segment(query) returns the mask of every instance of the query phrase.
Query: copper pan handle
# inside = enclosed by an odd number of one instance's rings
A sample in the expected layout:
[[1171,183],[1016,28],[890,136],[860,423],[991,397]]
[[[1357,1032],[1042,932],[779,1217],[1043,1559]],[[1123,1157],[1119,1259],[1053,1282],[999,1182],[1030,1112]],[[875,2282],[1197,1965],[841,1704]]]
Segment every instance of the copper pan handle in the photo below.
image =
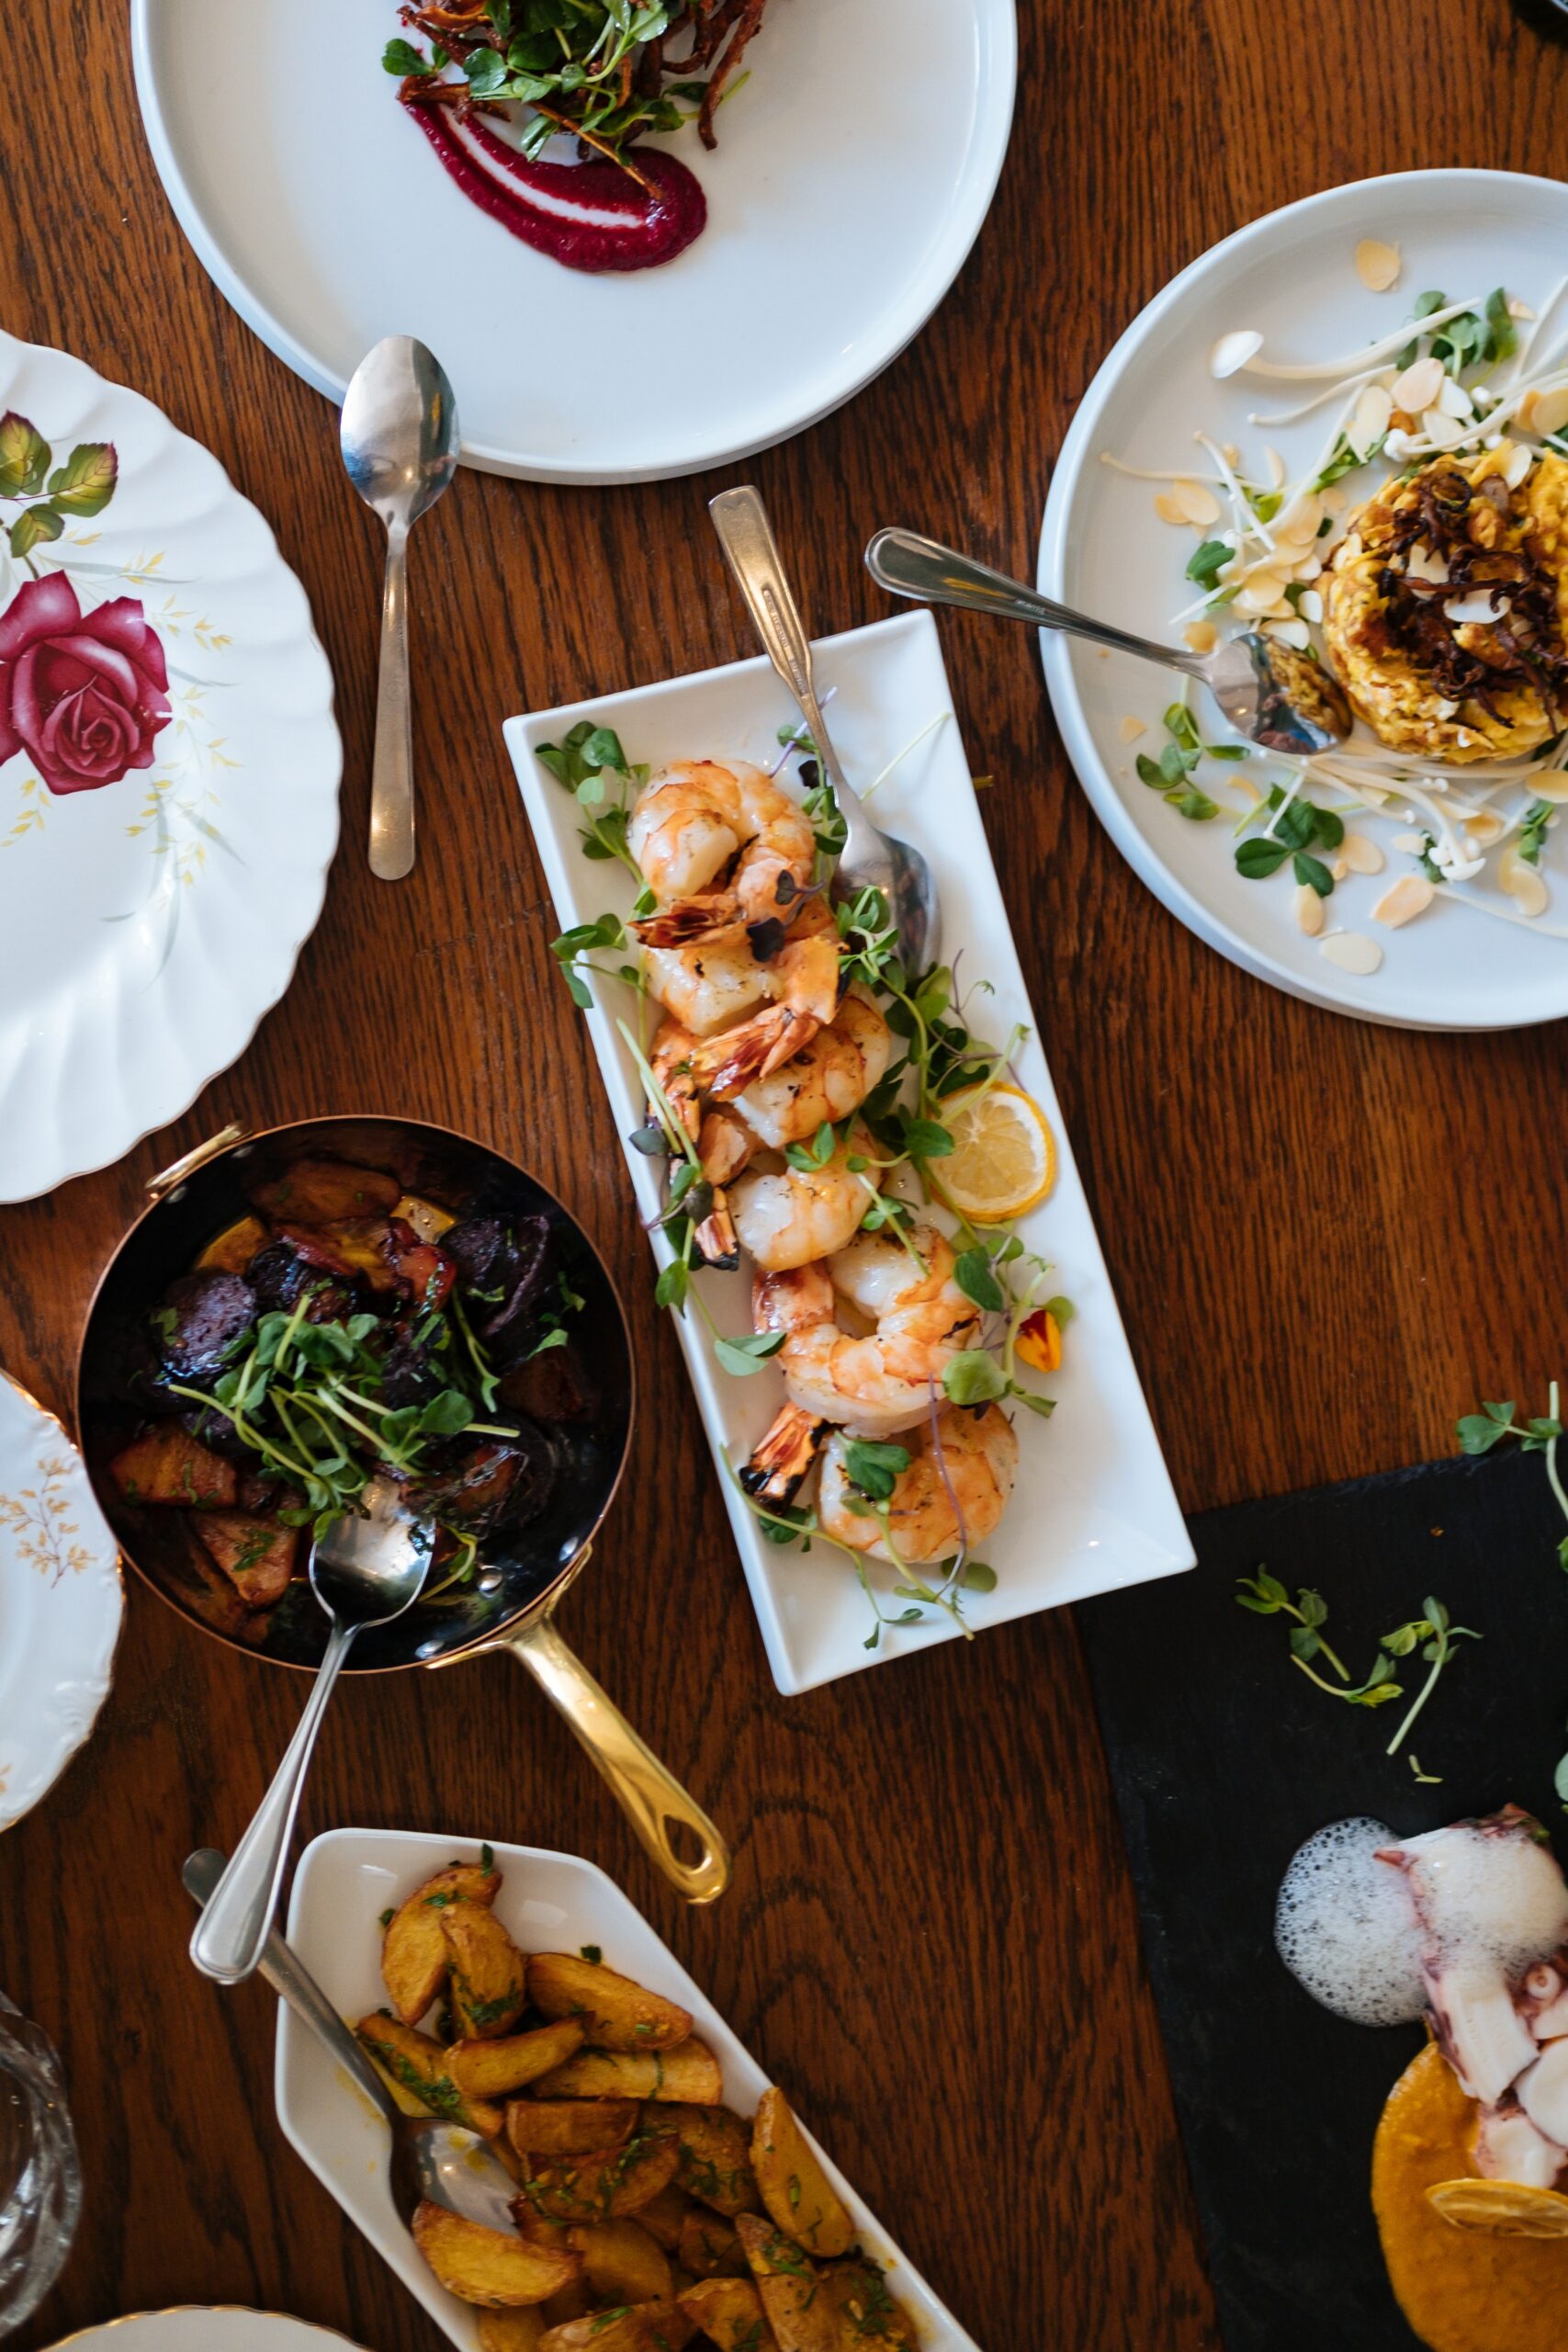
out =
[[231,1123],[164,1170],[146,1180],[145,1190],[153,1201],[160,1201],[209,1160],[245,1138],[248,1130],[240,1123]]
[[[728,1849],[718,1829],[642,1740],[567,1645],[548,1612],[540,1612],[507,1634],[496,1646],[508,1648],[533,1677],[569,1725],[623,1809],[649,1856],[685,1899],[695,1906],[711,1904],[723,1894],[731,1877]],[[683,1862],[676,1852],[670,1835],[671,1825],[683,1827],[696,1838],[702,1850],[695,1863]]]

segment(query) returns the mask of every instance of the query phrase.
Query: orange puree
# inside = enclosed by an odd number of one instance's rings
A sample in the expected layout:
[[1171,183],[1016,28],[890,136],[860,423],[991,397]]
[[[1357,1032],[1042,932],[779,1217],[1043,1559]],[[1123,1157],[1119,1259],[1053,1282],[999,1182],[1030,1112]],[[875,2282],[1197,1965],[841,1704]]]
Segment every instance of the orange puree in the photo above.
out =
[[1380,2122],[1373,2151],[1372,2198],[1391,2282],[1410,2325],[1432,2352],[1560,2352],[1568,2339],[1568,2239],[1545,2240],[1489,2234],[1454,2227],[1426,2202],[1427,2187],[1472,2173],[1469,2147],[1476,2112],[1436,2045],[1430,2043],[1394,2085]]

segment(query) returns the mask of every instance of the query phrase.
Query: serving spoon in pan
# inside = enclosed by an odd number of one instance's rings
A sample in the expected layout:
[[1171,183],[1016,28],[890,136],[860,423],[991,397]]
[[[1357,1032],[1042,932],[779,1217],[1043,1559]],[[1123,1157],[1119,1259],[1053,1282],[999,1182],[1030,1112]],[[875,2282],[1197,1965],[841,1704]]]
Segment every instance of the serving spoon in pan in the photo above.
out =
[[1207,656],[1177,650],[1077,612],[968,557],[912,531],[887,527],[874,534],[865,551],[866,567],[881,586],[911,600],[953,605],[1068,634],[1182,673],[1208,687],[1235,731],[1265,749],[1303,756],[1334,748],[1349,735],[1354,719],[1343,690],[1321,662],[1257,631],[1247,631]]
[[[404,2114],[354,2035],[283,1936],[269,1924],[261,1943],[256,1970],[388,2123],[392,2136],[389,2177],[394,2209],[406,2228],[422,2202],[429,2200],[490,2228],[512,2233],[514,2227],[510,2207],[518,2187],[479,2132],[435,2116]],[[190,1854],[182,1869],[182,1883],[199,1905],[209,1906],[226,1873],[223,1854],[205,1848]]]

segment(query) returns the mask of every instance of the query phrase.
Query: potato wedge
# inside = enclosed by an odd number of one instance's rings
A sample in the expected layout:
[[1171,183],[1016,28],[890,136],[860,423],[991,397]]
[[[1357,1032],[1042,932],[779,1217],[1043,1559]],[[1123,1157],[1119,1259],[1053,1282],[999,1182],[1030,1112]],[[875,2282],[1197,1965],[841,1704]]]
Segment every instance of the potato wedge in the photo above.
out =
[[678,2187],[725,2216],[759,2209],[760,2190],[750,2167],[750,2129],[733,2112],[723,2107],[649,2101],[642,2109],[642,2124],[649,2130],[672,2132],[682,2153],[675,2178]]
[[207,1245],[196,1261],[196,1270],[243,1273],[252,1260],[265,1245],[268,1238],[266,1227],[254,1216],[246,1216],[227,1227]]
[[358,1168],[338,1160],[303,1159],[291,1163],[276,1179],[258,1188],[252,1196],[254,1205],[268,1216],[304,1226],[389,1214],[400,1199],[402,1187],[382,1171]]
[[502,1883],[494,1869],[455,1863],[433,1876],[403,1902],[386,1924],[381,1960],[382,1976],[396,2014],[405,2025],[415,2026],[436,1999],[450,1962],[441,1926],[441,1912],[457,1898],[488,1905]]
[[749,2267],[734,2227],[723,2215],[694,2207],[684,2218],[676,2256],[682,2270],[700,2280],[718,2276],[749,2277]]
[[441,2044],[389,2015],[374,2013],[361,2019],[355,2029],[357,2038],[389,2081],[405,2112],[432,2112],[473,2129],[488,2138],[498,2138],[504,2127],[504,2111],[491,2103],[466,2098],[446,2071],[446,2053]]
[[453,2005],[465,2038],[493,2039],[508,2033],[522,2014],[526,2002],[525,1959],[488,1904],[458,1897],[437,1911],[450,1964]]
[[581,2020],[588,2043],[610,2052],[633,2052],[672,2048],[691,2037],[693,2021],[689,2012],[600,1963],[560,1952],[531,1955],[526,1967],[529,2001],[547,2018],[576,2017]]
[[855,2240],[855,2226],[808,2144],[782,2092],[772,2086],[761,2096],[752,2133],[751,2164],[765,2208],[776,2225],[815,2256],[830,2257],[845,2254]]
[[736,2228],[752,2272],[766,2318],[781,2352],[840,2352],[838,2316],[822,2294],[818,2269],[790,2237],[757,2215],[744,2214],[737,2218]]
[[664,2251],[637,2220],[626,2218],[572,2227],[569,2233],[569,2245],[582,2256],[584,2281],[591,2296],[600,2304],[619,2305],[670,2300],[673,2292],[671,2266]]
[[582,2043],[581,2027],[577,2020],[561,2020],[531,2031],[491,2040],[467,2038],[448,2046],[448,2072],[465,2093],[478,2097],[500,2098],[521,2089],[570,2058]]
[[548,2324],[542,2306],[522,2306],[480,2311],[478,2319],[478,2337],[479,2352],[535,2352]]
[[506,2110],[508,2138],[520,2156],[573,2156],[621,2147],[630,2137],[638,2119],[639,2108],[637,2101],[550,2101],[520,2099],[510,2102]]
[[679,2247],[685,2221],[692,2209],[690,2200],[672,2184],[637,2210],[637,2220],[667,2254],[674,2255]]
[[694,2037],[671,2049],[633,2054],[585,2048],[561,2066],[539,2079],[535,2087],[539,2097],[597,2099],[633,2098],[714,2107],[723,2097],[722,2071],[709,2048]]
[[822,2294],[839,2318],[841,2342],[852,2346],[865,2339],[915,2352],[919,2341],[911,2322],[888,2290],[880,2265],[859,2252],[853,2256],[822,2265]]
[[493,2307],[538,2304],[581,2275],[581,2258],[569,2249],[547,2249],[511,2234],[490,2229],[427,2201],[417,2207],[411,2227],[416,2245],[441,2284],[467,2302]]
[[764,2314],[759,2289],[750,2278],[713,2278],[701,2280],[676,2297],[682,2311],[724,2352],[773,2352],[775,2340]]
[[679,2157],[672,2140],[638,2133],[620,2149],[602,2149],[579,2157],[547,2161],[533,2160],[534,2167],[522,2183],[523,2196],[533,2211],[548,2220],[575,2223],[619,2218],[635,2213],[670,2184]]
[[254,1517],[243,1511],[204,1510],[195,1523],[197,1535],[219,1569],[226,1576],[248,1608],[260,1609],[276,1606],[291,1580],[300,1531],[274,1518]]
[[238,1476],[234,1464],[208,1449],[175,1421],[164,1421],[133,1441],[114,1457],[108,1468],[126,1502],[140,1506],[181,1507],[195,1510],[231,1510],[236,1502]]
[[660,2301],[594,2314],[547,2331],[541,2340],[540,2352],[680,2352],[694,2332],[694,2324],[674,2301]]

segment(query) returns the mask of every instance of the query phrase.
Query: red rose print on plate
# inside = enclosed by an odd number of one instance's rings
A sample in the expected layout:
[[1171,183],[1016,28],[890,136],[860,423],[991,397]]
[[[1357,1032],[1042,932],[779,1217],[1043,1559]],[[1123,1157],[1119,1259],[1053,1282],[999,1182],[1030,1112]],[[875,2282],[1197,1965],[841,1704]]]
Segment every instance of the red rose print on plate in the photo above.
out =
[[155,738],[171,718],[164,651],[138,599],[114,598],[84,614],[74,588],[62,572],[26,582],[0,618],[0,762],[25,752],[51,793],[61,796],[104,787],[153,763]]

